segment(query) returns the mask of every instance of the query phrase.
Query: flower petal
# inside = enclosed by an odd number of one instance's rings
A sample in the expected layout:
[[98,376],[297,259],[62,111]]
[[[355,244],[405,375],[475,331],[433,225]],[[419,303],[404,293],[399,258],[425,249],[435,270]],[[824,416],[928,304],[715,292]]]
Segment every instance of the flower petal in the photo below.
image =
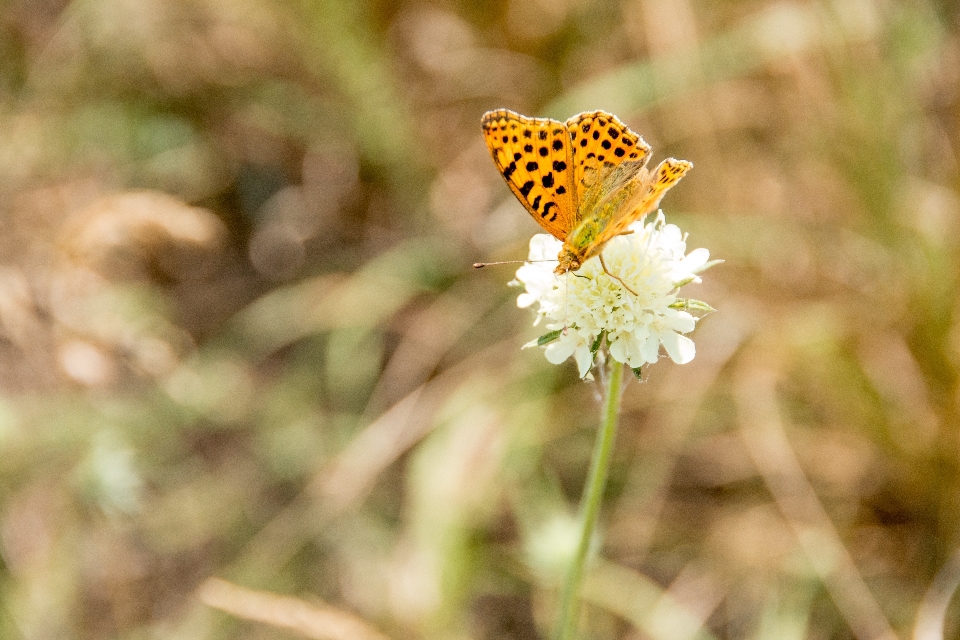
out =
[[520,308],[526,308],[530,306],[537,301],[538,297],[536,294],[527,292],[518,295],[517,302],[517,306]]
[[548,234],[535,234],[531,239],[529,244],[530,250],[528,257],[529,260],[547,260],[556,259],[562,245],[560,241]]
[[665,331],[661,333],[661,340],[671,360],[678,364],[685,364],[691,361],[695,356],[695,345],[693,341],[672,331]]
[[580,377],[583,378],[590,369],[593,362],[593,355],[587,345],[579,345],[575,352],[575,359],[577,363]]
[[676,245],[683,243],[683,234],[677,225],[669,224],[664,225],[660,231],[661,235],[661,242],[665,244]]
[[685,311],[677,311],[675,315],[667,315],[664,319],[664,325],[675,331],[682,333],[687,333],[694,330],[696,325],[696,320],[692,315]]
[[691,252],[681,260],[682,268],[692,271],[706,264],[709,261],[710,251],[704,248],[698,248]]
[[652,332],[643,343],[641,349],[641,356],[644,361],[650,363],[655,363],[658,358],[660,342],[660,338],[658,334]]
[[623,363],[627,363],[630,357],[628,341],[625,337],[618,337],[616,340],[611,342],[609,346],[609,354],[617,361]]
[[545,350],[545,356],[550,363],[554,364],[560,364],[572,355],[573,355],[578,345],[578,340],[572,331],[570,333],[549,344]]

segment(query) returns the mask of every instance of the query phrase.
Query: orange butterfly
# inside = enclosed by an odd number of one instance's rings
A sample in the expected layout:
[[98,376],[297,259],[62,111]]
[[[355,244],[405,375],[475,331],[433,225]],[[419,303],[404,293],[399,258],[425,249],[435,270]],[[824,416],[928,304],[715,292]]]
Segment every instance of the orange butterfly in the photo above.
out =
[[694,165],[687,161],[668,158],[651,171],[646,168],[650,147],[615,116],[603,111],[580,113],[564,123],[546,118],[530,118],[506,109],[498,109],[484,114],[481,122],[485,140],[496,165],[512,191],[540,225],[563,243],[555,274],[578,270],[589,258],[598,255],[605,272],[635,294],[622,280],[608,271],[602,257],[603,246],[616,236],[631,233],[628,226],[656,209],[664,194]]

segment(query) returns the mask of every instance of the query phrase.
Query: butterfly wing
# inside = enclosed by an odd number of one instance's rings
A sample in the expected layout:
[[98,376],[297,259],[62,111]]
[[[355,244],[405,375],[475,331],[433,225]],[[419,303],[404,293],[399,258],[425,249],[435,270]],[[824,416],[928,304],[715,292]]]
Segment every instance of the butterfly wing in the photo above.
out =
[[570,135],[573,164],[573,179],[580,195],[576,217],[576,225],[565,242],[565,248],[576,257],[580,265],[603,248],[600,237],[614,222],[635,189],[637,176],[643,175],[651,148],[615,116],[602,111],[580,113],[565,122]]
[[[573,180],[581,195],[577,216],[578,223],[593,212],[595,208],[594,198],[586,197],[588,192],[599,187],[608,192],[612,185],[607,184],[610,180],[621,181],[637,173],[646,165],[651,148],[614,115],[601,111],[581,113],[569,119],[566,124],[571,140],[571,154],[573,162]],[[616,169],[616,177],[610,176]]]
[[576,189],[573,178],[570,138],[564,123],[544,118],[530,118],[506,109],[499,109],[484,114],[481,122],[485,140],[495,163],[511,190],[539,224],[556,238],[564,241],[576,224]]
[[665,193],[681,179],[693,166],[692,162],[668,158],[661,162],[653,172],[644,171],[644,175],[635,178],[639,181],[637,190],[631,194],[630,200],[621,208],[620,212],[610,224],[598,234],[596,241],[600,247],[614,237],[627,231],[630,224],[642,218],[657,208]]

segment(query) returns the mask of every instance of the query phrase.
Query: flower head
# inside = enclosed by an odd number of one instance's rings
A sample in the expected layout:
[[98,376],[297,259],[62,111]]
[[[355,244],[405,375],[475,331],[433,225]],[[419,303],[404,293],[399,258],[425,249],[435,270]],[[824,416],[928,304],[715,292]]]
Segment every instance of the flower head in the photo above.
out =
[[708,267],[709,251],[701,248],[686,254],[686,237],[677,226],[666,223],[662,211],[649,223],[636,222],[630,227],[632,233],[616,237],[604,246],[603,255],[608,269],[632,289],[636,296],[605,272],[598,257],[591,258],[579,270],[556,276],[552,265],[561,247],[561,242],[550,235],[538,234],[531,239],[529,261],[516,272],[516,280],[526,288],[518,297],[518,307],[525,308],[538,303],[536,325],[545,320],[549,333],[533,344],[546,344],[545,355],[551,363],[558,364],[573,356],[577,362],[581,378],[587,374],[605,336],[608,353],[615,360],[637,369],[658,359],[661,345],[672,360],[681,365],[695,357],[695,344],[685,334],[694,330],[697,319],[688,310],[711,311],[705,303],[678,298],[679,286],[700,280],[697,273]]

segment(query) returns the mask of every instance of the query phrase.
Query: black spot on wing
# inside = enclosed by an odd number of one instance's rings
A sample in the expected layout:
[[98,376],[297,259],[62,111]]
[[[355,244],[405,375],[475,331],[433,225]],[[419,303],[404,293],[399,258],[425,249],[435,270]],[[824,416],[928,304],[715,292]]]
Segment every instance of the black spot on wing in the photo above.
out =
[[526,198],[535,185],[532,180],[529,180],[521,186],[519,190],[525,199]]
[[512,174],[516,171],[517,167],[516,162],[511,162],[503,172],[504,177],[509,180]]
[[[542,217],[546,218],[550,212],[550,209],[556,207],[556,203],[550,201],[545,204],[542,212],[541,213]],[[556,219],[557,214],[553,212],[548,219],[552,222]]]
[[559,151],[563,149],[563,141],[559,138],[554,140],[552,147],[554,151]]
[[539,168],[538,163],[535,161],[531,161],[526,164],[526,170],[531,172],[533,171],[537,171]]
[[565,162],[557,160],[553,162],[553,169],[558,172],[562,172],[566,170],[567,166]]
[[544,188],[549,188],[553,187],[554,183],[554,175],[550,172],[543,176],[541,181]]

